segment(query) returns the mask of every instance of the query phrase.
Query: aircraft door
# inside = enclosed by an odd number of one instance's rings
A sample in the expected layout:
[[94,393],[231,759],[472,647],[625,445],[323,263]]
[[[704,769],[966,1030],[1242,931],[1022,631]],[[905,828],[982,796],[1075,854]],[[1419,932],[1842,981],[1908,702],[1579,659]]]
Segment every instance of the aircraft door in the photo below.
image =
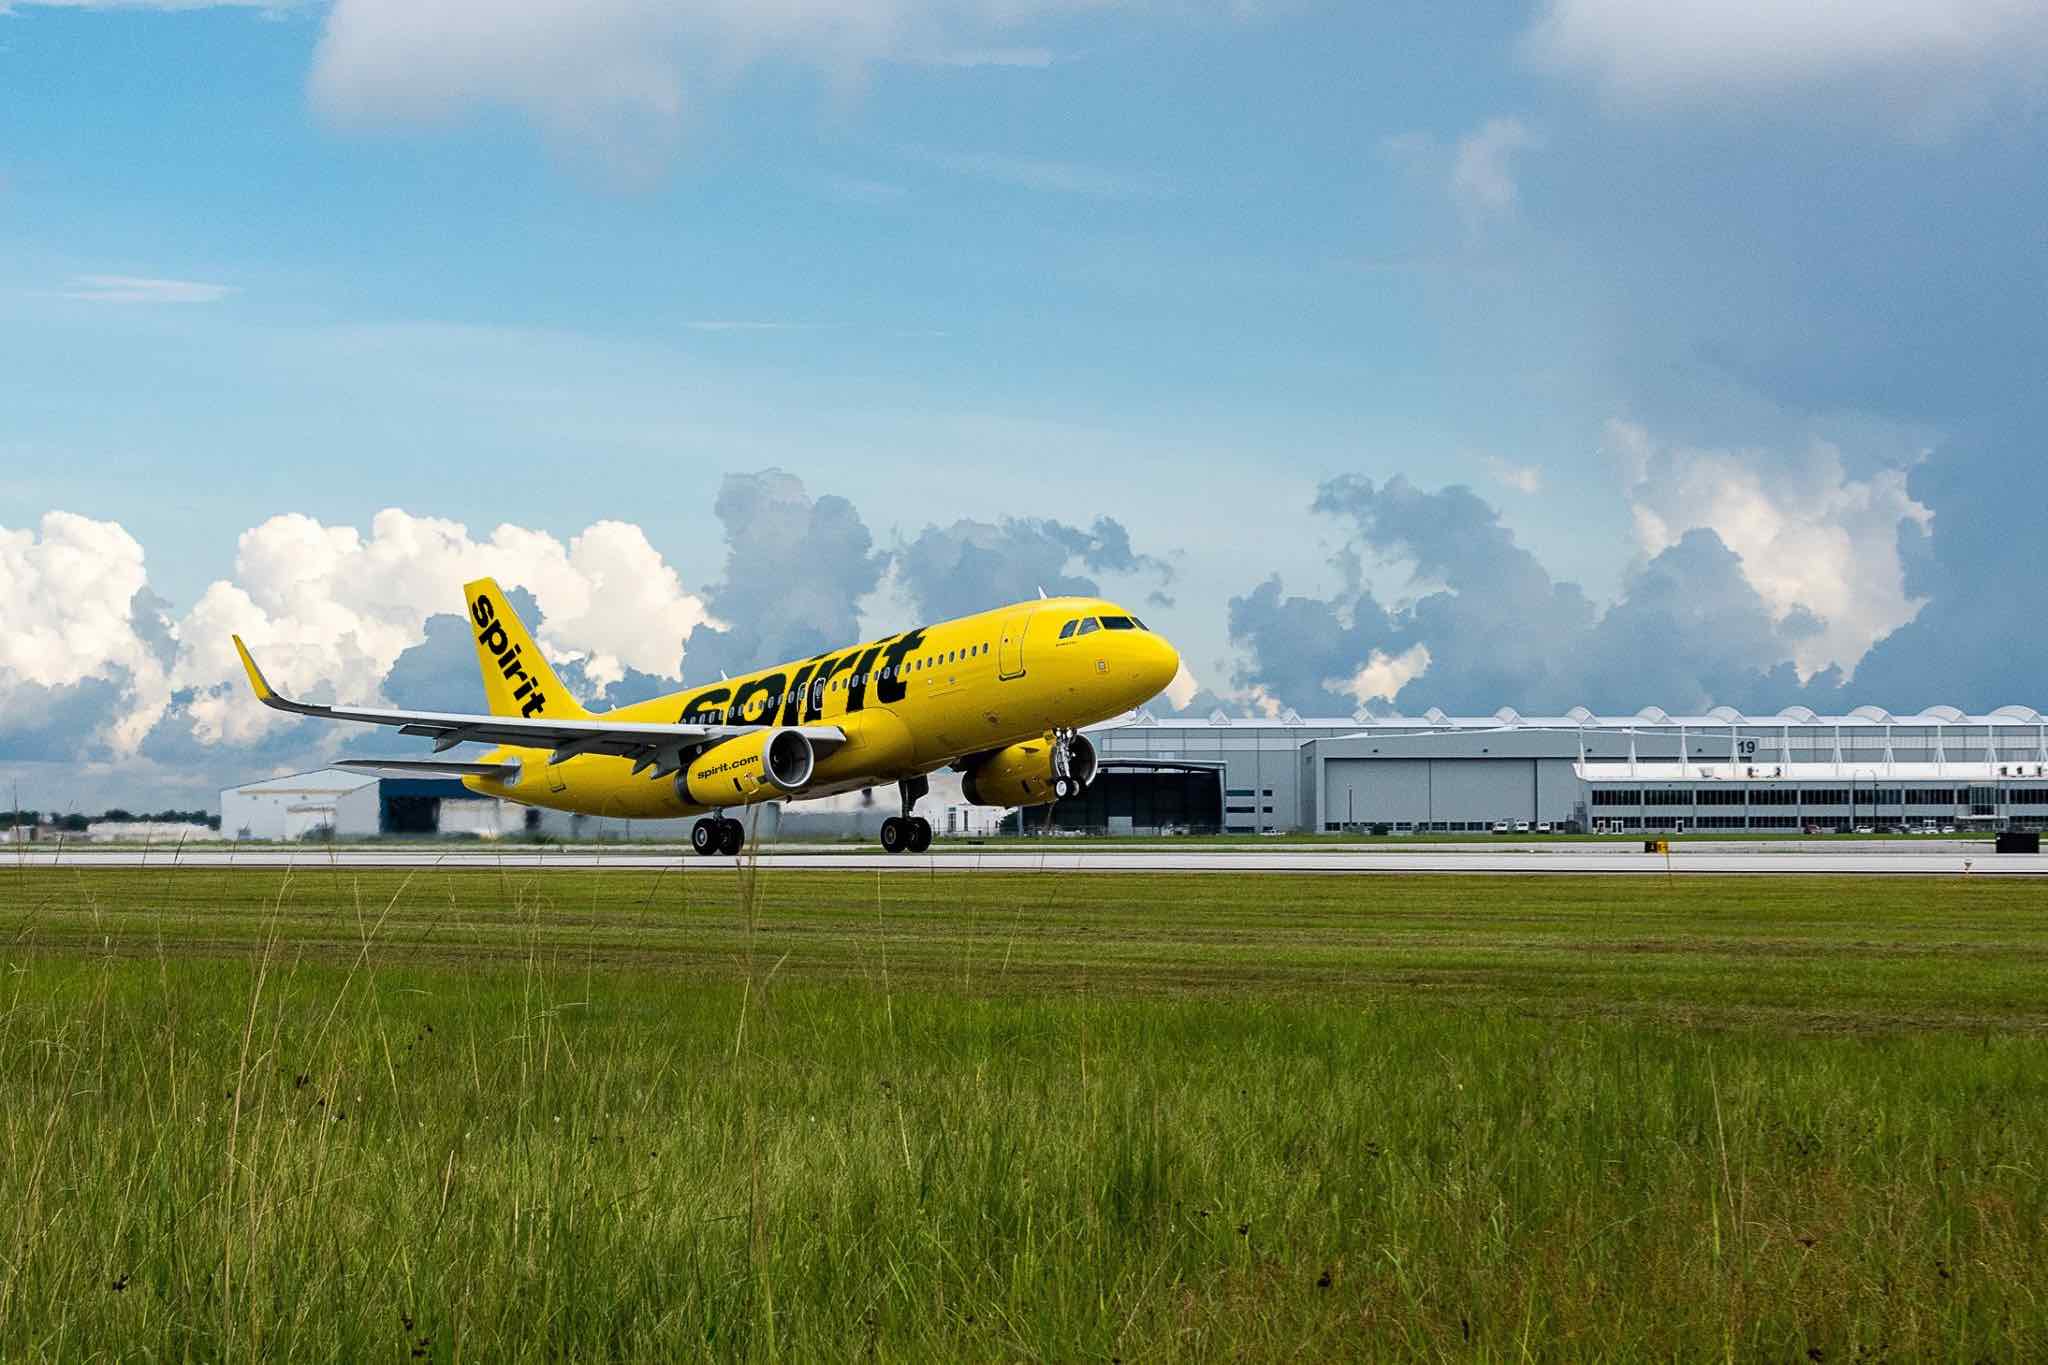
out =
[[1025,667],[1023,651],[1025,636],[1032,614],[1029,610],[1008,615],[1002,620],[999,650],[999,678],[1005,680],[1015,679],[1024,675]]

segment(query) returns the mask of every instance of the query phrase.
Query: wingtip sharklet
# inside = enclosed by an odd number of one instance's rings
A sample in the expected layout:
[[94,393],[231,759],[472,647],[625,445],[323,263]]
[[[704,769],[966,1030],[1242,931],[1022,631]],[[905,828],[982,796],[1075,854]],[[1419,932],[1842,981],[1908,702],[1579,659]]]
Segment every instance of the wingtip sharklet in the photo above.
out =
[[266,704],[272,704],[277,695],[268,683],[240,636],[236,634],[231,636],[252,688],[258,699]]

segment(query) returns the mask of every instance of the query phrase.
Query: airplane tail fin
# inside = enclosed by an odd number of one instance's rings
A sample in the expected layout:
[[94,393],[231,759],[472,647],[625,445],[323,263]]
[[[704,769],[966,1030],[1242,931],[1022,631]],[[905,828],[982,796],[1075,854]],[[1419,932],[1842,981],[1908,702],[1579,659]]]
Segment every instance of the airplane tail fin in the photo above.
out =
[[490,712],[495,715],[563,719],[583,718],[588,714],[562,684],[495,581],[487,577],[464,585],[471,626]]

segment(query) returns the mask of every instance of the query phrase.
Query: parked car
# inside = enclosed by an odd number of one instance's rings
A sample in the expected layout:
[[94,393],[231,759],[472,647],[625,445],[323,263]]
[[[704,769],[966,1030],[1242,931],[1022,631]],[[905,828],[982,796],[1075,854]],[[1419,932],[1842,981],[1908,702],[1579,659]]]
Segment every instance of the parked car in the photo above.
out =
[[1495,834],[1504,834],[1510,832],[1510,827],[1507,821],[1495,821],[1491,828],[1491,832]]
[[1534,828],[1534,832],[1538,834],[1549,834],[1553,832],[1553,825],[1549,822],[1538,822]]
[[1530,825],[1528,821],[1524,820],[1519,820],[1515,822],[1514,829],[1515,833],[1521,833],[1525,834],[1530,832]]
[[1957,833],[1956,827],[1951,824],[1946,824],[1940,827],[1939,833],[1943,835],[1953,835]]

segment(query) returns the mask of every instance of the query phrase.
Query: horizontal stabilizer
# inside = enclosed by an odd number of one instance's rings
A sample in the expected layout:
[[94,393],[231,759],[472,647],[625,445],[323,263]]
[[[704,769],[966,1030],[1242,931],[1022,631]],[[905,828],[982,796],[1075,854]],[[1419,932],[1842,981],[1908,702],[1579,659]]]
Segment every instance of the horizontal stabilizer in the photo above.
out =
[[412,777],[475,777],[504,782],[518,775],[522,766],[516,761],[496,763],[428,760],[378,759],[338,761],[333,766],[339,769],[374,776]]

